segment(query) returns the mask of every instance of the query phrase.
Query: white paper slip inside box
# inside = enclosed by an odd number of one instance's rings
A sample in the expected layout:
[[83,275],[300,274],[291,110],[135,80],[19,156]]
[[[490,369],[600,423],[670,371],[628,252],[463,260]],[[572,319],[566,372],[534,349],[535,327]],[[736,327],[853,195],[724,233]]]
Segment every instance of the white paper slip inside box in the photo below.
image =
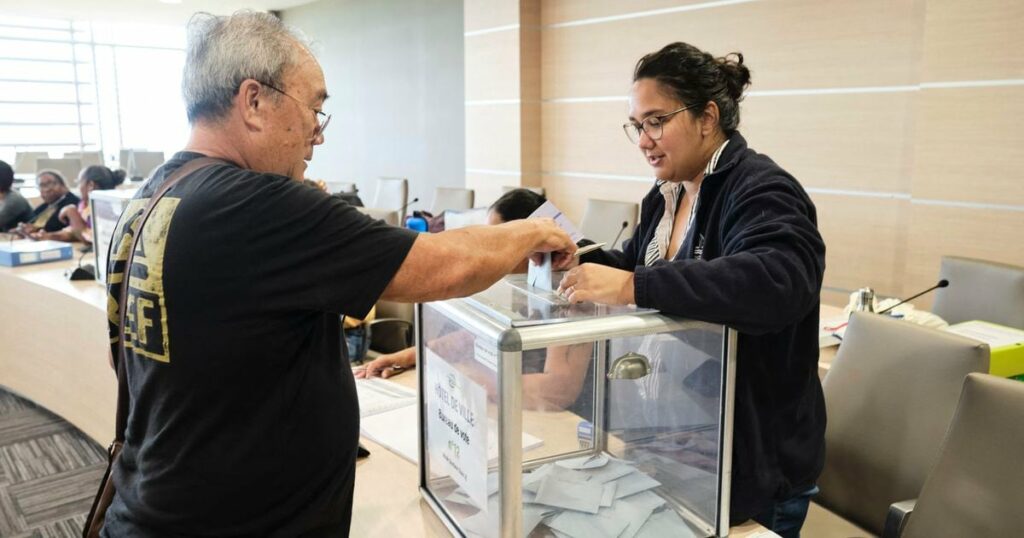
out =
[[17,240],[0,242],[0,265],[11,267],[70,259],[72,255],[72,245],[68,243],[55,241],[43,241]]

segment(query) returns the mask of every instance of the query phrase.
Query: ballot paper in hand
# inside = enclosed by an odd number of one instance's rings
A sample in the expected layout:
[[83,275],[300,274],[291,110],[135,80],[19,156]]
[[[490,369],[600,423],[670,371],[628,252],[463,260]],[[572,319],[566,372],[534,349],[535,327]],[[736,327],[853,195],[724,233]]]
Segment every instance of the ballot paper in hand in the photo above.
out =
[[547,201],[530,214],[528,218],[550,218],[554,220],[557,225],[569,235],[573,242],[578,242],[583,239],[583,235],[569,219],[551,202]]

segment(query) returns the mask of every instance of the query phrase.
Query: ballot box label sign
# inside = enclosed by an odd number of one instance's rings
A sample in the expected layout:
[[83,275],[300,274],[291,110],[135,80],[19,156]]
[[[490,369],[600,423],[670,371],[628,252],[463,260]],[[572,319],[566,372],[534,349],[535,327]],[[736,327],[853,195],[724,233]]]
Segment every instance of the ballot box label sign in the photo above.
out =
[[427,377],[427,436],[431,465],[440,466],[437,470],[447,474],[466,492],[475,505],[486,510],[487,502],[487,443],[486,394],[484,388],[455,369],[433,351],[427,348],[425,366]]

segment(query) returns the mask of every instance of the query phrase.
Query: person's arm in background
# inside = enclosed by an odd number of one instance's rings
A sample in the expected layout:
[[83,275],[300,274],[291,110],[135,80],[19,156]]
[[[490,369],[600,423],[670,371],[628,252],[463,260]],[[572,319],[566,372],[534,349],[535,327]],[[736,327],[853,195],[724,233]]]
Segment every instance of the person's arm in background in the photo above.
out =
[[526,219],[493,226],[480,226],[447,231],[436,234],[419,234],[397,273],[380,298],[402,302],[425,302],[469,295],[484,290],[503,276],[511,272],[533,252],[558,252],[569,256],[576,250],[576,246],[565,232],[550,219]]
[[364,365],[360,368],[354,369],[354,374],[356,378],[367,378],[376,376],[387,378],[394,373],[395,368],[407,369],[416,367],[416,347],[412,346],[394,353],[383,355]]
[[566,346],[552,346],[547,349],[543,373],[524,374],[522,382],[523,396],[523,407],[527,409],[553,411],[564,410],[574,403],[582,390],[588,368],[593,356],[593,344],[578,344]]

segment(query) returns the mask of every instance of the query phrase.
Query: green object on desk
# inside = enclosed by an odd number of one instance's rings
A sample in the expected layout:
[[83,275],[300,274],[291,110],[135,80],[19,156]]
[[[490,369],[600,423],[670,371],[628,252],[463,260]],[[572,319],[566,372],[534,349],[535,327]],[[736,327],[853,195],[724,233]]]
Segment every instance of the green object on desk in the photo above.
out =
[[1004,326],[988,322],[975,320],[951,325],[946,330],[964,336],[987,343],[990,347],[991,356],[989,374],[1024,381],[1024,330]]

